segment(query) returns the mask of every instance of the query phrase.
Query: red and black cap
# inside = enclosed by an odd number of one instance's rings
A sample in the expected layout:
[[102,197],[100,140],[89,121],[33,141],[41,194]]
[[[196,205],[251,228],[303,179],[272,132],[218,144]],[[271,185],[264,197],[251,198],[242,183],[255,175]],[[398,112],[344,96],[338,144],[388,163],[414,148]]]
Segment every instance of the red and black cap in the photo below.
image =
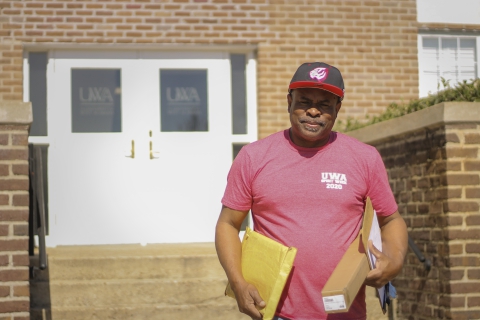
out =
[[313,62],[311,63],[305,63],[300,66],[295,73],[289,85],[289,91],[298,88],[318,88],[332,93],[340,97],[340,100],[343,100],[345,91],[343,79],[341,73],[337,68],[322,62]]

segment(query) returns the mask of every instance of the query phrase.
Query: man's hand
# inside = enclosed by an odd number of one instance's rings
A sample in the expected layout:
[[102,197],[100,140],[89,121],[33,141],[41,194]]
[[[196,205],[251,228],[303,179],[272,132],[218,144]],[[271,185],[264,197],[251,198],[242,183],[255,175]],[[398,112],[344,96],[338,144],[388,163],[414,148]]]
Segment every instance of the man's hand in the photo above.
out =
[[242,223],[249,211],[240,211],[231,209],[227,207],[223,206],[217,223],[216,230],[215,244],[220,262],[225,271],[231,287],[235,294],[240,313],[244,313],[256,320],[263,318],[258,309],[264,308],[266,304],[260,296],[256,288],[251,284],[247,283],[243,277],[241,267],[241,243],[238,234]]
[[405,257],[408,247],[408,237],[406,225],[403,219],[398,212],[386,217],[378,217],[380,228],[381,226],[382,246],[382,252],[375,248],[371,240],[368,245],[370,251],[376,258],[376,264],[374,269],[370,270],[365,281],[365,284],[373,287],[379,288],[383,286],[399,274],[402,268]]
[[240,312],[244,313],[249,316],[254,320],[258,320],[262,319],[262,315],[258,310],[263,308],[267,305],[260,296],[257,290],[254,285],[245,282],[235,288],[231,287],[234,291],[238,306]]
[[392,271],[392,263],[391,259],[380,251],[374,246],[371,240],[368,243],[369,251],[374,255],[376,259],[375,268],[370,270],[365,281],[365,284],[376,288],[380,288],[382,287],[395,277],[395,275]]

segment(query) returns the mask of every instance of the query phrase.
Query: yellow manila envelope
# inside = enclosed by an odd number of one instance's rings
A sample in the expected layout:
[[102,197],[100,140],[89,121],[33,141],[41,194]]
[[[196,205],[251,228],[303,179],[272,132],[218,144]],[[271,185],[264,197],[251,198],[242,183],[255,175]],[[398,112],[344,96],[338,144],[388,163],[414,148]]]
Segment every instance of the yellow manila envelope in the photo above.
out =
[[[291,271],[297,251],[295,247],[288,247],[256,232],[247,227],[242,243],[242,270],[243,276],[247,282],[253,284],[257,289],[261,297],[267,303],[264,308],[259,310],[262,315],[264,320],[269,320],[273,318],[278,304],[287,280]],[[235,298],[234,293],[229,284],[227,284],[225,295]]]

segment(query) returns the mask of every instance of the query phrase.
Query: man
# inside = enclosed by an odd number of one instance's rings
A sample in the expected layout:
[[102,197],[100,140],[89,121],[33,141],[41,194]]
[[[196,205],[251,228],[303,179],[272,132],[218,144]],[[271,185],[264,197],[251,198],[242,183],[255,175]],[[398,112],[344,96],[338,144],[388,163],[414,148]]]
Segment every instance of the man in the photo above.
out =
[[[322,288],[345,252],[360,230],[366,197],[370,197],[381,226],[383,253],[369,244],[370,249],[377,258],[376,268],[369,273],[364,284],[379,288],[400,273],[407,248],[407,227],[400,215],[389,185],[384,164],[376,149],[345,135],[331,131],[344,98],[344,85],[340,70],[325,63],[314,62],[301,65],[292,78],[287,97],[291,128],[243,147],[233,164],[228,177],[228,182],[222,202],[223,206],[216,227],[216,245],[218,256],[237,299],[239,310],[255,319],[261,319],[261,315],[257,309],[266,306],[255,287],[244,280],[241,270],[241,245],[238,234],[242,222],[251,209],[256,231],[287,246],[292,246],[298,249],[293,268],[276,311],[276,319],[302,320],[327,319],[321,294]],[[362,287],[348,313],[329,314],[328,319],[366,319],[365,291]]]

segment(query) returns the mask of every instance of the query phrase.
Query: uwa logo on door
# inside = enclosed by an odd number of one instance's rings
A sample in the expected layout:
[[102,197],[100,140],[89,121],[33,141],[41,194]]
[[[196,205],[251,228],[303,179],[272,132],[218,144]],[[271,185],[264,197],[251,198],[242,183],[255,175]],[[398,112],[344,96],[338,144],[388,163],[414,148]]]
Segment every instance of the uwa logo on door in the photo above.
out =
[[343,185],[347,185],[347,179],[346,175],[341,173],[327,172],[322,172],[322,178],[321,182],[326,184],[326,188],[329,189],[342,189]]
[[108,87],[79,87],[79,99],[81,103],[94,104],[113,104],[114,102],[113,95]]

